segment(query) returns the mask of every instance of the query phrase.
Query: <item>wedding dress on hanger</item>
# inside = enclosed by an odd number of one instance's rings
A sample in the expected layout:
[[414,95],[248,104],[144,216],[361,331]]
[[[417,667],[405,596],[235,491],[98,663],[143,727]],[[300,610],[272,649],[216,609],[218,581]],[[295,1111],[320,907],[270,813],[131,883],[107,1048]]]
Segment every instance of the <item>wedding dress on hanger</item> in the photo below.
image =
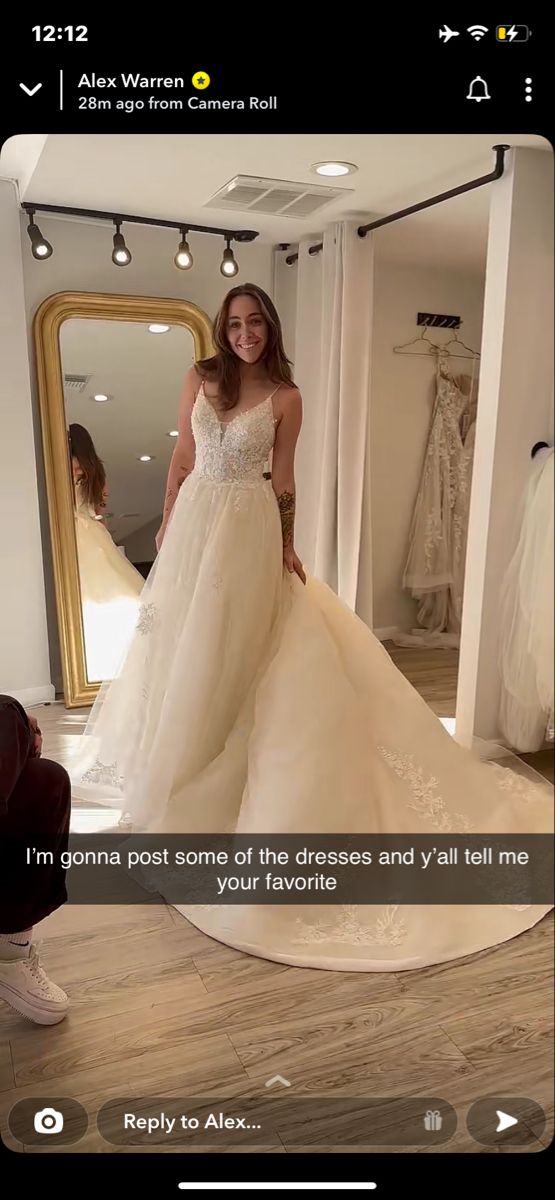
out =
[[410,529],[408,554],[402,582],[418,602],[417,618],[420,626],[409,632],[399,632],[392,639],[397,646],[458,647],[460,640],[469,508],[472,473],[476,412],[476,382],[474,376],[455,376],[450,369],[449,354],[445,351],[437,354],[436,394],[419,490]]
[[[339,843],[353,833],[427,834],[551,832],[553,795],[546,781],[482,761],[456,743],[364,623],[324,584],[309,575],[306,585],[284,569],[281,520],[275,492],[263,472],[276,436],[272,397],[222,423],[201,386],[191,414],[196,451],[195,468],[180,489],[159,555],[144,588],[135,635],[117,679],[102,688],[91,714],[78,765],[73,768],[74,797],[114,804],[131,816],[135,832],[198,834],[334,834]],[[349,971],[397,971],[458,958],[510,939],[543,918],[550,905],[443,905],[242,904],[176,906],[189,921],[215,939],[257,956],[300,966]]]
[[521,752],[531,752],[539,750],[548,736],[553,736],[554,686],[554,449],[547,448],[539,451],[532,460],[532,468],[525,494],[519,540],[506,573],[501,591],[499,656],[502,684],[499,716],[500,728],[510,746]]

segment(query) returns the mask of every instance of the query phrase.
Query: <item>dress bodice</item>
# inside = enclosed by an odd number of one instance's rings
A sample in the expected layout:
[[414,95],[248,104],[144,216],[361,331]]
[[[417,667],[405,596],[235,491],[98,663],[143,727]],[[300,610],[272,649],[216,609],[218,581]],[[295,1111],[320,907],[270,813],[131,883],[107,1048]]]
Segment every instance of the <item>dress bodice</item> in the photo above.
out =
[[95,518],[96,514],[93,506],[90,504],[83,481],[79,479],[75,484],[75,508],[77,517],[82,518]]
[[225,422],[220,421],[214,407],[205,395],[202,384],[194,403],[191,420],[196,452],[194,475],[218,482],[258,484],[263,482],[264,469],[274,444],[276,420],[273,415],[272,394],[259,404],[238,414]]

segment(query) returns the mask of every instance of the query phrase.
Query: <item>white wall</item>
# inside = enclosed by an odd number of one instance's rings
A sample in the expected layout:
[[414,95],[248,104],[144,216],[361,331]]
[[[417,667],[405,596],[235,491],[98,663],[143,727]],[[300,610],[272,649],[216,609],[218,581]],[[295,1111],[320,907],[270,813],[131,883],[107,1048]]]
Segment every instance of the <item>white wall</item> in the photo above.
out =
[[499,603],[504,574],[518,539],[521,500],[530,474],[530,450],[536,441],[553,439],[553,156],[539,151],[520,148],[510,154],[507,171],[492,191],[484,313],[483,350],[468,542],[456,716],[456,738],[469,745],[474,735],[487,740],[498,738],[499,681]]
[[[394,346],[408,342],[422,331],[416,325],[418,311],[459,315],[463,322],[459,335],[470,347],[480,348],[484,276],[415,265],[403,266],[379,257],[379,242],[376,255],[371,400],[368,440],[368,470],[370,489],[363,525],[357,612],[366,621],[373,608],[373,625],[376,630],[394,627],[409,629],[415,624],[416,604],[402,588],[402,575],[407,555],[410,524],[419,484],[434,398],[434,362],[392,353]],[[432,330],[429,337],[438,342],[447,341],[449,334],[442,330]],[[454,371],[471,370],[473,366],[455,358],[452,362]]]
[[19,227],[19,206],[12,182],[0,181],[0,261],[2,265],[2,281],[0,289],[0,678],[0,692],[14,695],[23,703],[29,705],[54,699],[54,693],[50,678],[45,601],[31,403],[31,394]]
[[[35,312],[46,297],[61,291],[99,292],[187,299],[195,303],[213,318],[229,286],[243,282],[255,282],[272,293],[272,247],[267,244],[245,244],[233,248],[241,271],[233,280],[225,279],[218,271],[225,243],[217,237],[191,233],[189,240],[194,259],[194,267],[186,272],[176,269],[173,262],[178,240],[177,231],[129,225],[122,228],[133,257],[131,264],[122,269],[111,262],[113,230],[109,225],[44,217],[38,212],[36,219],[44,236],[51,242],[55,253],[43,263],[32,258],[24,217],[19,228],[16,210],[9,233],[2,231],[12,245],[11,252],[20,261],[23,247],[23,275],[29,354],[31,360],[32,410],[37,448],[38,501],[40,510],[48,620],[51,673],[57,692],[62,691],[62,683],[46,498],[31,327]],[[28,398],[22,418],[30,427],[31,405]],[[11,308],[13,289],[8,285],[3,299]]]

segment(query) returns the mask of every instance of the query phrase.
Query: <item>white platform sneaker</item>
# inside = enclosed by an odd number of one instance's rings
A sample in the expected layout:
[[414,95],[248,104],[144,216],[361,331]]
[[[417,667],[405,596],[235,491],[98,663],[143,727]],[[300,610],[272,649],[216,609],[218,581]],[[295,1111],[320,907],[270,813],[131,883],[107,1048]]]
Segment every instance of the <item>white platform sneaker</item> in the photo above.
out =
[[37,945],[32,943],[27,954],[12,960],[0,960],[0,997],[16,1011],[37,1024],[50,1025],[60,1022],[66,1015],[70,1003],[65,992],[48,978],[40,962]]

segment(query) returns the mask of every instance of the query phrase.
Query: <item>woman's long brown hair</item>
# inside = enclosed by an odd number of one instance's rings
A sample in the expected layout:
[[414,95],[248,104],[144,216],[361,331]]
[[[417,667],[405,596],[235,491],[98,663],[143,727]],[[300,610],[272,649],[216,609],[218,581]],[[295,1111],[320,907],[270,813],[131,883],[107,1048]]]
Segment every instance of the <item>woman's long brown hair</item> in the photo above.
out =
[[240,393],[240,361],[228,343],[227,328],[231,303],[237,296],[249,296],[257,301],[268,328],[268,339],[263,358],[270,379],[277,384],[281,383],[294,387],[290,364],[285,353],[281,323],[276,309],[270,297],[258,285],[247,283],[232,288],[227,294],[216,317],[212,336],[217,349],[216,355],[196,363],[196,367],[201,376],[217,383],[219,406],[224,410],[232,409],[238,404]]
[[90,434],[86,428],[79,424],[70,424],[69,429],[69,445],[70,455],[76,458],[83,473],[83,484],[86,496],[90,505],[94,507],[96,513],[98,514],[106,507],[105,500],[106,476],[104,465],[97,453]]

